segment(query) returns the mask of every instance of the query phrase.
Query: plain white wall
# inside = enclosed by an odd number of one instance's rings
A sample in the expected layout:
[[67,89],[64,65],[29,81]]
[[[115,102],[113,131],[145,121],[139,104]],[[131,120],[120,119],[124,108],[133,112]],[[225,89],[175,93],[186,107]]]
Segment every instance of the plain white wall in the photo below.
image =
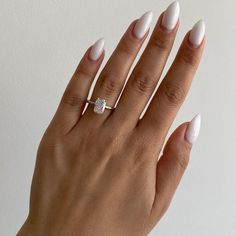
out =
[[[106,41],[106,56],[105,63],[124,31],[132,20],[138,17],[147,10],[153,10],[155,14],[152,29],[158,16],[170,2],[162,0],[147,0],[143,1],[131,0],[101,0],[97,1],[91,0],[0,0],[0,115],[0,235],[8,236],[15,234],[27,215],[31,179],[34,167],[36,151],[42,135],[53,115],[66,85],[83,53],[94,41],[103,36]],[[236,92],[235,63],[236,41],[235,0],[217,0],[213,1],[199,0],[180,0],[181,8],[181,24],[172,54],[168,63],[167,69],[185,33],[200,18],[205,20],[207,28],[206,34],[207,40],[206,48],[203,59],[188,96],[175,121],[171,130],[181,123],[192,118],[195,113],[202,112],[202,129],[198,141],[194,147],[189,167],[177,192],[169,210],[154,230],[151,235],[178,236],[207,236],[212,235],[219,236],[223,235],[236,236],[236,170],[235,142],[236,138],[236,113],[235,106]]]

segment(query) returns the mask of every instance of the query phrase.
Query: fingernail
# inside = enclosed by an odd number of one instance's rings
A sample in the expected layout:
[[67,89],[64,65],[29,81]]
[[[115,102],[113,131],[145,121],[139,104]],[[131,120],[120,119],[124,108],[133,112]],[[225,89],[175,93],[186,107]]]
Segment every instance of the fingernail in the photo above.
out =
[[204,37],[205,33],[205,22],[202,20],[201,20],[197,22],[193,27],[191,31],[189,36],[189,40],[193,47],[198,47],[201,43]]
[[96,61],[101,55],[103,51],[104,47],[104,38],[101,38],[97,40],[93,45],[90,51],[89,56],[90,59]]
[[175,27],[177,23],[179,16],[180,8],[179,3],[180,2],[176,1],[172,3],[171,3],[165,11],[162,20],[162,26],[168,30],[173,30]]
[[190,122],[188,126],[185,134],[185,138],[190,144],[194,144],[194,143],[196,140],[199,134],[201,125],[201,115],[199,114],[195,116]]
[[149,12],[144,13],[139,19],[136,24],[133,30],[134,35],[138,38],[142,38],[150,27],[151,22],[153,17],[153,12],[151,11],[147,11]]

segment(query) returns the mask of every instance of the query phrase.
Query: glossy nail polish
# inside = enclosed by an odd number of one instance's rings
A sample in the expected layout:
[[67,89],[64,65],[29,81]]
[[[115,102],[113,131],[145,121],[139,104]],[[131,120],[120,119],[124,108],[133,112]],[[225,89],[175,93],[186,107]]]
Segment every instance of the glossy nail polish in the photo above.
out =
[[150,27],[151,22],[153,17],[153,12],[151,11],[147,11],[149,12],[144,13],[139,19],[136,24],[133,30],[134,35],[138,38],[142,38],[148,30]]
[[197,22],[193,27],[191,31],[189,36],[189,40],[192,46],[194,47],[198,47],[201,43],[204,37],[205,33],[205,24],[203,20],[201,20]]
[[196,140],[199,134],[201,125],[201,115],[199,114],[195,116],[190,122],[188,126],[185,134],[185,138],[190,144],[194,144],[194,143]]
[[162,20],[162,26],[168,30],[173,30],[175,27],[177,23],[179,16],[180,8],[179,3],[180,2],[176,1],[172,3],[171,3],[168,7],[164,13]]
[[89,54],[89,58],[92,60],[96,61],[101,55],[103,51],[104,47],[104,40],[105,39],[101,38],[95,42],[92,47]]

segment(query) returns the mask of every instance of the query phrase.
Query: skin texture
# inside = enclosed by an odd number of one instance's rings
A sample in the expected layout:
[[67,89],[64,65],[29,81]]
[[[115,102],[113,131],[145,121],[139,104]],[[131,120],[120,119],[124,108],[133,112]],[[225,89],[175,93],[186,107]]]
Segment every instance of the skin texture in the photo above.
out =
[[[189,157],[192,146],[185,139],[185,132],[188,126],[187,122],[178,127],[170,137],[161,152],[168,131],[187,94],[192,80],[198,66],[205,42],[205,38],[199,47],[193,48],[188,40],[189,32],[185,36],[174,61],[158,88],[144,116],[140,118],[142,112],[157,84],[173,44],[179,26],[179,22],[171,32],[165,30],[161,25],[162,14],[159,18],[147,46],[130,76],[114,112],[106,109],[102,116],[93,112],[93,105],[89,104],[85,111],[85,102],[91,85],[104,57],[104,51],[97,61],[89,60],[90,47],[85,53],[65,90],[57,110],[42,138],[38,150],[31,190],[29,215],[17,235],[48,235],[53,236],[98,235],[147,235],[161,218],[167,209],[189,161]],[[108,105],[113,106],[116,102],[126,81],[129,70],[141,46],[149,32],[141,39],[135,38],[132,32],[136,20],[130,25],[100,74],[94,89],[91,100],[95,101],[97,97],[106,99]]]

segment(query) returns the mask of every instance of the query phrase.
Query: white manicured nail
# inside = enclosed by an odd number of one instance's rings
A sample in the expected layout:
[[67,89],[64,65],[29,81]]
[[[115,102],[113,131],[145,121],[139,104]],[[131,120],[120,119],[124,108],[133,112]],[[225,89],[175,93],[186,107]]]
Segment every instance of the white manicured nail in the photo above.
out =
[[173,30],[175,27],[177,23],[179,16],[180,8],[179,3],[180,2],[176,1],[172,3],[168,6],[168,7],[164,13],[162,20],[162,26],[163,26],[168,30]]
[[134,35],[138,38],[142,38],[150,27],[151,22],[153,17],[153,12],[151,11],[147,11],[149,12],[144,13],[139,19],[136,24],[133,30]]
[[204,37],[205,33],[205,22],[202,20],[201,20],[197,22],[193,27],[191,31],[189,36],[189,40],[193,46],[194,47],[198,47],[201,43]]
[[195,116],[190,122],[188,126],[185,134],[185,138],[190,144],[194,144],[194,143],[196,140],[199,134],[201,125],[201,115],[199,114]]
[[92,47],[89,54],[90,59],[96,61],[101,55],[103,51],[104,47],[104,38],[101,38],[95,42]]

